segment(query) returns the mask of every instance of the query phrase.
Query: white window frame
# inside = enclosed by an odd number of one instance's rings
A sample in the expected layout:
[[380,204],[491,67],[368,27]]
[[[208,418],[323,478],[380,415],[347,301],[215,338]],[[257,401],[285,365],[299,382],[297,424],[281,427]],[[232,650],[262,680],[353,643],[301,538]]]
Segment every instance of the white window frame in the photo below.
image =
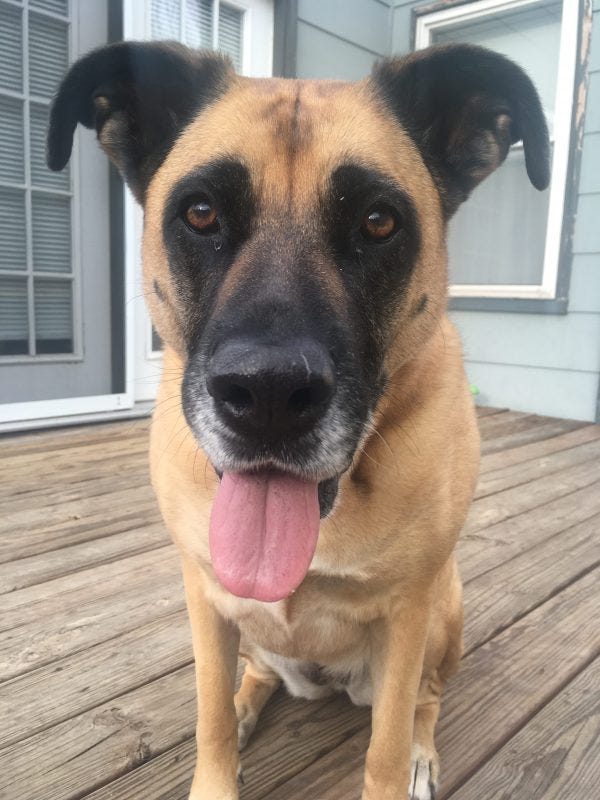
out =
[[[130,192],[125,189],[125,240],[126,264],[135,275],[135,361],[133,381],[130,385],[136,401],[154,400],[162,371],[162,351],[152,349],[152,325],[145,303],[142,277],[141,246],[143,227],[143,214]],[[242,74],[254,77],[272,77],[273,29],[274,1],[270,0],[213,0],[213,48],[218,46],[218,8],[221,3],[244,13],[242,48]],[[151,0],[123,0],[123,39],[128,40],[151,40]],[[260,27],[264,27],[265,15],[269,15],[270,23],[267,42],[263,36],[260,41],[252,34]],[[257,17],[263,16],[262,23]]]
[[[565,197],[567,182],[577,58],[577,47],[580,18],[580,0],[563,0],[559,60],[555,101],[555,114],[553,136],[554,147],[542,281],[539,285],[473,284],[450,284],[450,297],[485,298],[497,298],[554,299],[556,295],[563,225]],[[477,1],[442,9],[417,17],[415,34],[415,50],[431,45],[432,33],[436,30],[458,22],[468,22],[498,13],[541,4],[542,0],[475,0]]]

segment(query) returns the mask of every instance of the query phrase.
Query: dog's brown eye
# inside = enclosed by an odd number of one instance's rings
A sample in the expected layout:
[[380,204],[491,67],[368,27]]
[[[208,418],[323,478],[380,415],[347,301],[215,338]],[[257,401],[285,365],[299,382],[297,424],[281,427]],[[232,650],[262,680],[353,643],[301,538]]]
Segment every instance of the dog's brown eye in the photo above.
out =
[[216,209],[207,201],[202,200],[195,202],[186,209],[185,216],[185,222],[196,232],[205,234],[217,232],[219,228],[218,216]]
[[362,221],[361,230],[363,237],[370,241],[377,242],[383,242],[389,239],[395,232],[398,226],[397,218],[392,209],[385,206],[374,206],[368,210]]

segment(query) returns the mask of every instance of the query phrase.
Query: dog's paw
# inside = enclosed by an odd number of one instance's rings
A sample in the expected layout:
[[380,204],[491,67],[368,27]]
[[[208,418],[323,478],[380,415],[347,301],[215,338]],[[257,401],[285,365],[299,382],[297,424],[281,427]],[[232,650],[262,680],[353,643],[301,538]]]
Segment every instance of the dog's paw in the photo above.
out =
[[434,752],[430,755],[421,748],[414,746],[411,761],[411,775],[408,796],[409,800],[436,800],[439,775],[439,768],[437,754]]
[[409,800],[436,800],[436,786],[432,779],[431,767],[430,762],[426,762],[418,760],[412,763],[411,768],[411,778],[409,792]]
[[237,709],[238,721],[238,750],[240,751],[244,749],[257,724],[258,717],[245,707]]

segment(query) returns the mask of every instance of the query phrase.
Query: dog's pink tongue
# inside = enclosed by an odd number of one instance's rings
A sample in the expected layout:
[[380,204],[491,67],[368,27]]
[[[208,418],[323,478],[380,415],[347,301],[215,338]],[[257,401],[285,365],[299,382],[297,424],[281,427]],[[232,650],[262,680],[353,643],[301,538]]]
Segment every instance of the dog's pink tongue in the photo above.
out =
[[274,472],[256,473],[224,473],[212,509],[209,537],[213,569],[222,585],[235,596],[273,602],[287,597],[299,586],[308,571],[317,543],[320,517],[317,482],[307,482],[291,476]]

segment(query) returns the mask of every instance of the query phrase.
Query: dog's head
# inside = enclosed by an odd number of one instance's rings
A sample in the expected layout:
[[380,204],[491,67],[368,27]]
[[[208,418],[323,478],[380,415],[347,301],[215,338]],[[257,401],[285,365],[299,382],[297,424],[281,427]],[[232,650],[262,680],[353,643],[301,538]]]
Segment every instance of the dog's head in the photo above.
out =
[[261,469],[318,483],[321,515],[331,509],[337,477],[349,467],[391,374],[416,355],[435,329],[446,306],[445,230],[448,219],[473,188],[503,161],[512,143],[523,140],[528,175],[538,189],[549,180],[547,127],[535,88],[521,69],[500,55],[467,45],[436,48],[380,63],[367,80],[357,83],[246,79],[237,76],[219,55],[194,52],[175,44],[119,43],[90,54],[73,67],[60,88],[52,110],[48,142],[49,166],[60,170],[68,160],[77,123],[96,128],[100,142],[145,210],[144,266],[154,324],[166,344],[177,352],[185,366],[183,406],[188,424],[217,471],[229,474]]

